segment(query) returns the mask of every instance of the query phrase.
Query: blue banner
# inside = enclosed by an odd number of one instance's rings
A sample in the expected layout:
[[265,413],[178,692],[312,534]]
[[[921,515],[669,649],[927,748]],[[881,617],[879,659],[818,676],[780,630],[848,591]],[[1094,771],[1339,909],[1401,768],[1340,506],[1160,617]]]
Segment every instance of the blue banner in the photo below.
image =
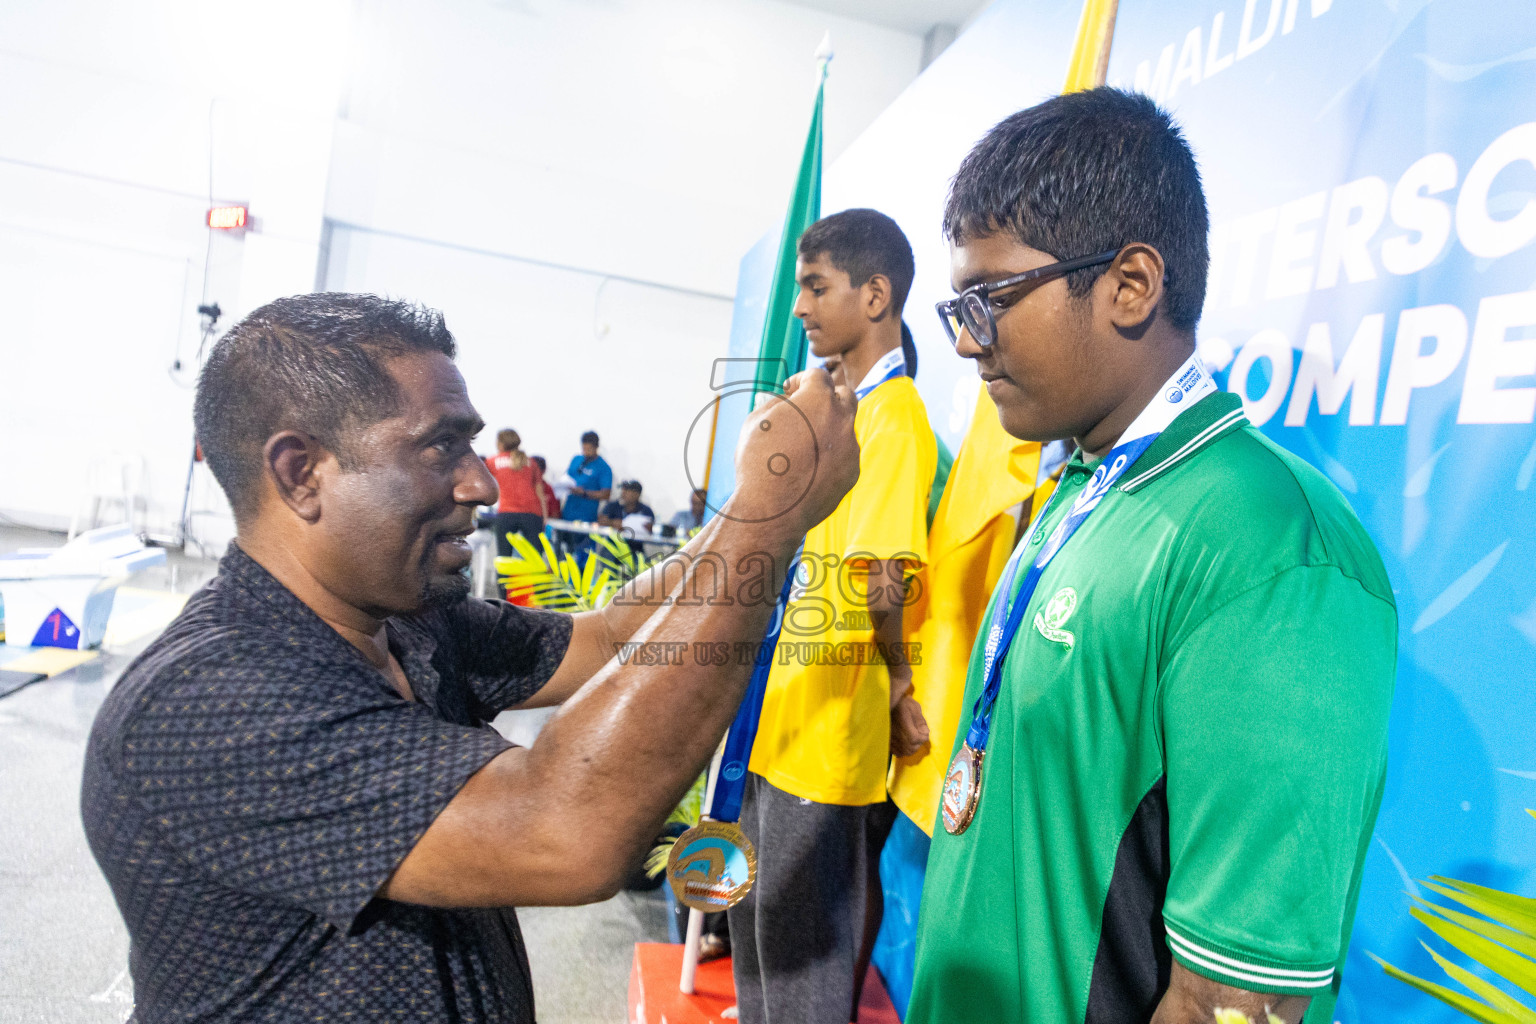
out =
[[1151,93],[1180,118],[1201,162],[1211,207],[1213,268],[1199,347],[1225,388],[1243,395],[1249,417],[1269,435],[1325,472],[1344,492],[1379,546],[1395,588],[1402,630],[1387,782],[1336,1017],[1344,1022],[1461,1020],[1458,1014],[1384,976],[1366,950],[1432,980],[1444,977],[1418,943],[1427,933],[1406,912],[1417,880],[1436,873],[1530,893],[1536,864],[1536,824],[1523,812],[1536,798],[1536,431],[1536,11],[1516,0],[1163,0],[1122,4],[1109,80]]

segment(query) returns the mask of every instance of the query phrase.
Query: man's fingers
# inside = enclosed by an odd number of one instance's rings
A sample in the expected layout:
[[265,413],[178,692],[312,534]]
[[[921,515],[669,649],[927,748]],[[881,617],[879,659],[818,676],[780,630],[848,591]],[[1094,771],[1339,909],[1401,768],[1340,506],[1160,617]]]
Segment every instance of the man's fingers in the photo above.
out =
[[803,391],[808,395],[813,392],[829,392],[833,390],[831,377],[825,370],[818,368],[811,368],[789,377],[784,383],[784,393],[786,397],[792,397]]

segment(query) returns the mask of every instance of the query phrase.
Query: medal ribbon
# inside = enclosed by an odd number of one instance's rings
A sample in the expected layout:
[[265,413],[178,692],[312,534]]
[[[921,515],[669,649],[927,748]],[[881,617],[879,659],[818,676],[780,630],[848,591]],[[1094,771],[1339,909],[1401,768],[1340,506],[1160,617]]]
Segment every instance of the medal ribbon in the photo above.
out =
[[[1154,433],[1131,440],[1111,450],[1100,463],[1064,518],[1052,532],[1036,557],[1017,593],[1008,599],[1025,547],[1021,548],[1010,561],[1002,581],[1002,592],[1005,596],[1001,615],[994,613],[988,629],[984,658],[984,687],[973,708],[973,718],[965,741],[975,752],[985,751],[989,736],[991,717],[1001,686],[1002,664],[1045,568],[1099,504],[1120,477],[1160,435]],[[1059,488],[1039,518],[1043,521],[1060,493]]]
[[800,555],[798,550],[777,599],[774,615],[757,655],[746,692],[728,732],[713,797],[706,817],[719,822],[734,822],[739,818],[749,762],[755,740],[763,700],[776,646],[783,624],[790,593],[798,570]]
[[[742,702],[727,734],[718,777],[707,817],[719,822],[733,822],[739,819],[745,783],[767,681],[799,565],[801,552],[797,552],[777,600],[774,614],[754,664],[754,669]],[[871,371],[885,370],[877,380],[855,391],[856,398],[862,399],[882,384],[906,375],[905,359],[899,348],[882,357]]]
[[901,348],[896,348],[884,356],[871,368],[871,373],[880,371],[881,367],[885,367],[884,371],[879,378],[865,387],[861,381],[861,385],[855,389],[855,395],[857,399],[861,400],[882,384],[894,379],[906,376],[906,369],[904,357]]

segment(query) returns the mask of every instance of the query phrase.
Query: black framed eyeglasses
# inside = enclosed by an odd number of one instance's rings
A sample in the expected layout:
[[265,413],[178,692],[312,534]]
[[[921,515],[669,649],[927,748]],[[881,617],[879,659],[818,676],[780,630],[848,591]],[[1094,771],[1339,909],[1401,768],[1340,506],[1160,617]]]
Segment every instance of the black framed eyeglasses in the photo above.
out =
[[968,330],[976,344],[985,350],[996,342],[996,323],[989,298],[992,293],[1029,282],[1042,282],[1077,270],[1110,262],[1120,253],[1117,249],[1050,264],[997,281],[981,283],[968,288],[953,299],[936,303],[936,309],[952,345],[957,345],[961,330]]

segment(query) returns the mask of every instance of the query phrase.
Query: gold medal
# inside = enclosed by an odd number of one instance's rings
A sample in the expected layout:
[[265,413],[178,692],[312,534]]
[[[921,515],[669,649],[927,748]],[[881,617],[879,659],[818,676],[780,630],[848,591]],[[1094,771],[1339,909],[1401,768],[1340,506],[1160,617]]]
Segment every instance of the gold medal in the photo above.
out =
[[967,829],[975,814],[979,801],[983,760],[985,751],[975,751],[966,741],[955,755],[947,773],[942,793],[941,806],[943,823],[947,832],[953,835],[960,835]]
[[684,905],[702,912],[720,912],[740,901],[750,889],[755,879],[756,867],[755,849],[737,824],[705,820],[681,835],[674,843],[667,864],[667,878],[678,901]]

